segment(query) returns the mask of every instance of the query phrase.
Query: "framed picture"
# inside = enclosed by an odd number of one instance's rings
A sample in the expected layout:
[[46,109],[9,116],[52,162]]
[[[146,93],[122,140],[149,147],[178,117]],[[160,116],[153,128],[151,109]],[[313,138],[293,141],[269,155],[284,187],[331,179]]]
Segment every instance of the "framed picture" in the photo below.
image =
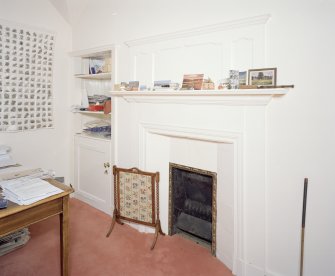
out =
[[253,85],[264,86],[262,85],[271,86],[276,86],[277,68],[264,68],[262,69],[250,69],[248,72],[248,83],[249,85]]
[[185,74],[183,78],[182,88],[180,89],[185,90],[201,90],[202,88],[204,78],[204,74]]
[[139,81],[129,81],[128,88],[129,91],[138,91],[139,89]]

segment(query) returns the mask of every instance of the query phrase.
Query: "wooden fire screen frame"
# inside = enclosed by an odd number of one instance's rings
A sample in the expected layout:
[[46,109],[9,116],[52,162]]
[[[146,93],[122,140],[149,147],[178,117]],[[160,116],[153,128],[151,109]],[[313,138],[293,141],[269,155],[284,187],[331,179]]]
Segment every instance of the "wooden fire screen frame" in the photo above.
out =
[[109,230],[106,236],[109,237],[116,222],[122,225],[121,220],[125,220],[133,223],[137,223],[156,228],[155,229],[155,237],[151,247],[152,250],[155,246],[159,233],[165,235],[162,231],[159,216],[159,189],[158,185],[159,181],[159,172],[154,173],[142,171],[136,168],[126,169],[113,166],[114,184],[114,210],[112,222]]

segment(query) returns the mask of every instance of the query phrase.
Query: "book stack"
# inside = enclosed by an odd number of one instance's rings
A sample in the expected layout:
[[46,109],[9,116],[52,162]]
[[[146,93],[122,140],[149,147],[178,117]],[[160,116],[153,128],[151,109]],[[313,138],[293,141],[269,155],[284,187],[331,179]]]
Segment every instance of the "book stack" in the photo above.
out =
[[103,104],[106,100],[111,99],[107,96],[103,95],[99,95],[95,94],[96,95],[88,96],[88,99],[89,105]]

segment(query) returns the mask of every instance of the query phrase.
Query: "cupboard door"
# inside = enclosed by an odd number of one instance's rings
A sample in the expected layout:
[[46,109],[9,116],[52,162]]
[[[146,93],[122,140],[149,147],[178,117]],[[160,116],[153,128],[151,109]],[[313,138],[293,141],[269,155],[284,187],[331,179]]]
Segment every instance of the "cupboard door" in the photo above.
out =
[[105,212],[111,215],[112,199],[112,180],[110,158],[111,154],[110,149],[111,151],[110,141],[106,141],[87,137],[75,136],[75,197],[91,205],[92,206]]

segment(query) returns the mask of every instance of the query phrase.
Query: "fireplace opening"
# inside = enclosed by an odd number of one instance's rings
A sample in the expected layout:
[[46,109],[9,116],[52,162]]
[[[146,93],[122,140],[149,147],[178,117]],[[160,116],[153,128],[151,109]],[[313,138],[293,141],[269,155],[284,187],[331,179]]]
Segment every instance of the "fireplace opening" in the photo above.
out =
[[179,234],[205,246],[210,247],[213,255],[215,255],[216,247],[216,173],[172,163],[170,163],[169,168],[169,235]]

